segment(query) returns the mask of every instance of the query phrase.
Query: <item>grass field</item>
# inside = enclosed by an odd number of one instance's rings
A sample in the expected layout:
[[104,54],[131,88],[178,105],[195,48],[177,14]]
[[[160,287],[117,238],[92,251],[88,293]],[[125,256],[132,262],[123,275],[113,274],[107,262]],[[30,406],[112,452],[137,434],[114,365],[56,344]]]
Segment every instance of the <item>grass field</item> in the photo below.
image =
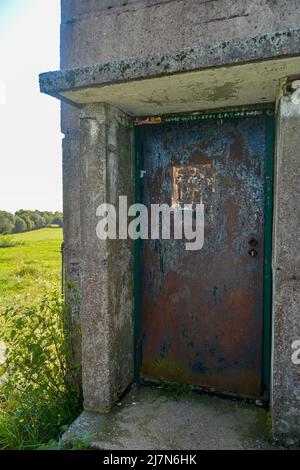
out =
[[62,229],[52,227],[13,235],[13,239],[23,244],[12,247],[4,248],[0,248],[0,311],[8,306],[19,302],[24,303],[28,297],[32,298],[37,296],[46,289],[60,286],[61,268],[61,257]]

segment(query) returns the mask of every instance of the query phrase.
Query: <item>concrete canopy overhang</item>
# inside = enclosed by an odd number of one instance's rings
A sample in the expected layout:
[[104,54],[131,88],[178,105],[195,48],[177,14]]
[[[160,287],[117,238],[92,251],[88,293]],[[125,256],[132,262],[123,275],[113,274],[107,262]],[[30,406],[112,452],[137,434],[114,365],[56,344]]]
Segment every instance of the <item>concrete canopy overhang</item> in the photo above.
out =
[[144,58],[115,61],[74,69],[40,74],[40,85],[41,91],[77,106],[95,103],[104,103],[112,105],[132,116],[140,116],[211,109],[244,105],[274,102],[279,81],[289,76],[298,75],[300,71],[300,30],[259,36],[255,38],[231,41],[210,47],[204,46],[195,47],[163,55],[158,54]]

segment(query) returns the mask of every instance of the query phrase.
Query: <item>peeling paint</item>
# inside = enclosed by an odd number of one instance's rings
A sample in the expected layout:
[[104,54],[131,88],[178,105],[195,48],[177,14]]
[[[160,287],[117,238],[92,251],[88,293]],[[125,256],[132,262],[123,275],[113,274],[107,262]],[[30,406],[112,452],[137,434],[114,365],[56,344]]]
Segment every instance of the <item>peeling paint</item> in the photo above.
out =
[[[205,207],[205,240],[203,249],[190,255],[184,252],[179,240],[143,241],[142,248],[143,269],[142,276],[142,374],[148,377],[163,378],[249,396],[262,397],[263,262],[264,216],[264,162],[266,126],[266,113],[258,110],[251,111],[241,110],[225,118],[207,121],[202,115],[194,115],[200,120],[180,121],[180,116],[174,117],[174,122],[157,126],[143,126],[141,130],[143,141],[143,166],[148,177],[142,180],[143,203],[165,203],[176,205],[183,203],[203,202]],[[255,236],[258,241],[258,256],[252,259],[248,254],[250,247],[249,240]]]

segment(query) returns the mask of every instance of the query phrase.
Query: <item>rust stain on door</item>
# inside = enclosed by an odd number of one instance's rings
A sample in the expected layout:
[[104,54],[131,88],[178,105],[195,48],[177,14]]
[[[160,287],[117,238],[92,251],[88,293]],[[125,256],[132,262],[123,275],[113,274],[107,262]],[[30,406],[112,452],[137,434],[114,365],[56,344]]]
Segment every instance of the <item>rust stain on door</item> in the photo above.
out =
[[172,166],[172,207],[179,207],[184,204],[203,203],[203,199],[207,199],[207,196],[210,191],[215,192],[215,179],[216,175],[212,168],[212,164],[206,163],[208,164],[178,165]]
[[264,159],[266,148],[266,125],[264,116],[237,120],[201,122],[152,126],[141,129],[143,146],[142,167],[146,174],[142,181],[142,202],[148,206],[152,203],[166,203],[174,206],[182,204],[203,203],[205,208],[205,239],[203,248],[198,251],[186,251],[184,240],[143,240],[142,245],[142,288],[141,331],[142,351],[141,372],[142,376],[167,379],[238,394],[257,397],[262,396],[263,292],[264,232]]

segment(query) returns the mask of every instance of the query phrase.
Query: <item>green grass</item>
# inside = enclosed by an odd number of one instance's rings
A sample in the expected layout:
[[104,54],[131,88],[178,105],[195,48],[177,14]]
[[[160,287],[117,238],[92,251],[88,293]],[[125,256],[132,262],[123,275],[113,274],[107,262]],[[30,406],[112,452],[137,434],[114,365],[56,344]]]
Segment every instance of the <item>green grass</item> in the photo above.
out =
[[0,315],[2,309],[10,305],[20,301],[25,302],[28,297],[32,298],[39,295],[42,291],[48,288],[59,287],[61,272],[61,254],[60,250],[63,236],[61,228],[46,228],[24,233],[16,234],[12,238],[20,245],[4,248],[0,248]]
[[0,449],[31,449],[58,446],[57,439],[65,427],[78,415],[81,405],[81,399],[77,389],[66,388],[65,375],[69,348],[68,337],[65,337],[64,322],[66,311],[61,295],[60,281],[61,277],[61,256],[62,228],[50,227],[6,237],[0,234]]

